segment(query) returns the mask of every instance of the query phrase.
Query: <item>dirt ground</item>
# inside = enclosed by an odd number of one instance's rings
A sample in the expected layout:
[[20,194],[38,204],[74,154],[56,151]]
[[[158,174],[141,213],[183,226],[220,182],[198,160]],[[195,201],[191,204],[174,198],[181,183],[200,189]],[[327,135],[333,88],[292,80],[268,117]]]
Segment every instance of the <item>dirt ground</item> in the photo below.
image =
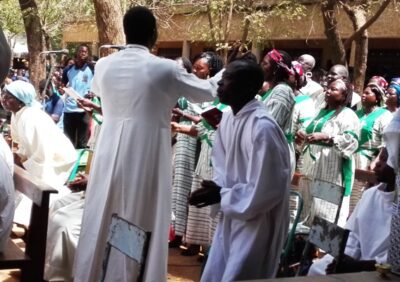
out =
[[[168,281],[175,282],[184,282],[199,281],[201,268],[201,262],[197,261],[197,256],[187,257],[180,255],[180,249],[169,249],[168,272]],[[0,270],[0,281],[5,282],[15,282],[20,280],[20,270]]]

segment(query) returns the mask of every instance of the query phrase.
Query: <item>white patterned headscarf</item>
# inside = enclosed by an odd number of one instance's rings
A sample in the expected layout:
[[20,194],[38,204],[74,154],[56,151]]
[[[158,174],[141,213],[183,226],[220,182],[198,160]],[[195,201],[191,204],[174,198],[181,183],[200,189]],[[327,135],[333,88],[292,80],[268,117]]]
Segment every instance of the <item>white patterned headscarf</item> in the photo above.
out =
[[30,107],[35,106],[39,104],[36,100],[36,93],[35,89],[33,85],[27,82],[20,80],[16,80],[5,86],[4,89],[10,93],[12,95],[25,104],[25,106]]

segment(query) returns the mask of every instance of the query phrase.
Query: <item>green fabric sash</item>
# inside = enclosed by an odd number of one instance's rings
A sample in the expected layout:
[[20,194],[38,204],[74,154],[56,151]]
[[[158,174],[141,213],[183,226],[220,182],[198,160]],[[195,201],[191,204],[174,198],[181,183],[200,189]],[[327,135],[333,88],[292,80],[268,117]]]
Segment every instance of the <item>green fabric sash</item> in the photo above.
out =
[[[94,110],[93,110],[92,117],[93,119],[98,125],[102,125],[102,116],[98,111]],[[94,97],[93,100],[93,101],[96,105],[100,105],[100,99],[98,97]]]
[[183,110],[187,109],[188,105],[188,102],[186,98],[182,97],[181,96],[178,100],[178,105],[181,110]]
[[352,157],[348,159],[344,158],[341,159],[343,159],[342,166],[342,174],[344,186],[345,187],[344,196],[349,196],[351,195],[352,187],[354,179],[353,167],[354,165],[354,160]]
[[290,133],[286,133],[285,136],[286,138],[288,143],[290,144],[294,142],[294,134]]
[[213,101],[212,106],[214,106],[221,111],[223,111],[228,105],[221,103],[220,102],[218,97]]
[[295,99],[294,98],[296,104],[298,104],[304,101],[311,99],[309,96],[303,95],[298,95],[300,96],[296,96]]
[[[312,99],[308,96],[304,95],[300,95],[295,97],[295,104],[299,104],[307,100],[308,100]],[[311,116],[309,117],[300,118],[299,121],[302,125],[303,124],[307,121],[313,118]]]
[[[228,107],[227,105],[219,102],[219,98],[218,97],[213,101],[212,106],[214,106],[221,111],[222,111],[227,107]],[[211,131],[215,131],[215,128],[208,123],[205,119],[202,119],[201,121],[203,125],[207,130]],[[208,134],[204,134],[200,136],[199,137],[201,141],[206,141],[209,146],[212,147],[212,143],[210,139],[208,138]]]
[[[344,196],[348,196],[351,194],[354,177],[353,169],[354,165],[353,163],[354,161],[352,157],[348,158],[342,158],[342,176],[345,189]],[[336,110],[332,110],[322,109],[318,115],[310,124],[306,129],[307,134],[316,132],[320,132],[328,120],[332,117]],[[315,162],[316,158],[312,153],[310,149],[310,145],[307,145],[303,152],[308,151],[310,154],[310,156]],[[332,147],[332,145],[323,142],[319,142],[312,145],[317,145],[321,146]],[[357,136],[354,132],[348,131],[343,132],[349,134],[358,139]]]
[[359,147],[357,151],[361,151],[362,150],[361,146],[372,139],[373,126],[377,118],[386,112],[388,110],[381,108],[379,108],[374,111],[368,115],[365,115],[364,109],[362,109],[356,112],[356,113],[360,120],[361,125],[362,125],[359,143]]
[[78,172],[78,168],[87,165],[87,162],[89,151],[88,149],[77,149],[77,159],[72,170],[70,175],[68,179],[68,182],[70,182],[74,180]]
[[[212,147],[212,143],[210,139],[208,138],[208,134],[207,133],[200,136],[199,137],[201,141],[206,141],[209,146]],[[210,131],[215,131],[215,129],[203,118],[201,121],[201,122],[206,129]]]
[[308,134],[316,132],[321,132],[322,129],[326,122],[333,116],[336,111],[337,110],[332,110],[322,109],[317,116],[317,117],[314,118],[306,129],[306,133]]
[[272,88],[268,90],[261,96],[261,101],[265,101],[271,93],[272,92]]

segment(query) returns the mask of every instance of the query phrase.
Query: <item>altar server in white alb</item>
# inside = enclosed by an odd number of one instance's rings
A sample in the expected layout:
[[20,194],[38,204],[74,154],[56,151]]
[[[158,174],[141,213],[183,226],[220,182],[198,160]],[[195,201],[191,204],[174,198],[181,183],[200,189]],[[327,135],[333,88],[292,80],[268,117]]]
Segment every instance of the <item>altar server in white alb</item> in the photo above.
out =
[[15,195],[14,191],[13,170],[13,164],[10,160],[12,161],[13,157],[11,151],[9,147],[5,141],[2,135],[0,133],[0,253],[2,253],[5,247],[10,235],[13,223],[14,212],[15,208]]
[[286,237],[289,224],[289,206],[288,208],[290,172],[289,150],[285,136],[279,126],[267,112],[263,103],[254,99],[263,82],[263,73],[261,69],[255,62],[239,60],[228,65],[219,84],[218,95],[220,102],[231,106],[232,112],[224,113],[219,127],[216,133],[212,156],[212,161],[214,172],[213,181],[203,181],[203,188],[193,193],[189,203],[201,206],[214,203],[215,198],[220,197],[220,208],[222,216],[212,243],[211,250],[201,281],[214,282],[271,278],[275,276],[284,241]]
[[[128,44],[126,49],[101,59],[97,62],[91,90],[102,99],[103,124],[97,142],[89,178],[82,224],[82,228],[75,260],[75,281],[99,281],[108,232],[112,214],[116,213],[121,217],[151,232],[151,238],[144,277],[144,281],[167,281],[168,236],[171,210],[172,161],[170,120],[171,112],[179,97],[183,96],[194,102],[213,101],[217,87],[218,75],[209,80],[201,80],[181,67],[174,61],[153,56],[149,51],[154,45],[157,37],[156,20],[151,11],[144,7],[137,6],[128,10],[124,17],[124,30]],[[111,251],[105,281],[135,281],[136,277],[135,272],[136,264],[129,258],[117,251]]]
[[[13,223],[13,220],[15,205],[13,174],[13,157],[10,148],[0,133],[0,253],[3,251],[9,238]],[[1,28],[0,29],[0,82],[2,82],[6,75],[9,68],[9,65],[11,53]]]
[[375,271],[375,263],[386,263],[390,244],[389,238],[390,232],[391,216],[393,204],[395,184],[395,174],[392,168],[386,164],[388,156],[386,149],[383,149],[376,164],[374,170],[380,183],[364,192],[354,211],[351,215],[346,225],[346,229],[351,231],[349,235],[344,253],[345,254],[340,264],[337,265],[333,257],[328,254],[321,259],[316,260],[312,265],[307,275],[311,276],[331,274],[336,265],[335,273],[339,273],[369,271]]

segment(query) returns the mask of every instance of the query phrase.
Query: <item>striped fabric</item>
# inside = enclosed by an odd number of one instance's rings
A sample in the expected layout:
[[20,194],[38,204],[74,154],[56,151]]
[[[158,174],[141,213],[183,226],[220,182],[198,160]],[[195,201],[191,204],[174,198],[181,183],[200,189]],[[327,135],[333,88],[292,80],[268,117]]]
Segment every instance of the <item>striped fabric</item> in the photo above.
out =
[[[350,108],[345,108],[338,114],[333,116],[323,127],[321,132],[329,134],[334,137],[334,146],[330,147],[317,145],[311,145],[303,151],[303,164],[301,173],[309,180],[308,186],[311,185],[313,179],[317,178],[318,179],[339,185],[343,185],[343,176],[342,171],[343,157],[353,159],[353,154],[358,147],[358,140],[351,134],[346,132],[355,132],[357,135],[359,131],[359,120],[355,113]],[[343,227],[347,219],[346,210],[348,214],[350,200],[345,198],[342,207],[343,211],[339,220],[339,225]],[[306,195],[305,196],[305,214],[309,214],[310,210],[309,210],[311,203],[307,203],[306,200],[309,196],[309,187],[304,187]]]
[[[210,216],[210,206],[204,207],[199,209],[193,206],[189,206],[189,212],[186,231],[185,242],[189,244],[195,244],[205,246],[210,246],[218,221],[219,216],[212,218]],[[205,139],[202,139],[201,148],[198,162],[192,184],[191,191],[195,191],[201,187],[201,182],[204,178],[208,180],[212,179],[211,147]],[[215,130],[210,130],[204,127],[202,123],[198,123],[197,128],[200,136],[207,135],[208,139],[213,142]]]
[[[177,236],[183,236],[186,230],[186,226],[188,207],[188,198],[192,182],[195,165],[195,157],[196,153],[197,139],[184,134],[177,133],[177,141],[175,145],[174,166],[174,172],[172,196],[172,212],[175,219],[173,222],[174,229]],[[195,115],[195,111],[193,109],[192,104],[188,103],[188,107],[183,110],[186,114]],[[182,119],[179,124],[186,125],[191,125],[193,122]]]
[[275,120],[283,131],[285,133],[289,133],[292,121],[292,115],[295,102],[294,97],[293,90],[285,83],[280,83],[274,87],[271,93],[264,102],[269,113]]

